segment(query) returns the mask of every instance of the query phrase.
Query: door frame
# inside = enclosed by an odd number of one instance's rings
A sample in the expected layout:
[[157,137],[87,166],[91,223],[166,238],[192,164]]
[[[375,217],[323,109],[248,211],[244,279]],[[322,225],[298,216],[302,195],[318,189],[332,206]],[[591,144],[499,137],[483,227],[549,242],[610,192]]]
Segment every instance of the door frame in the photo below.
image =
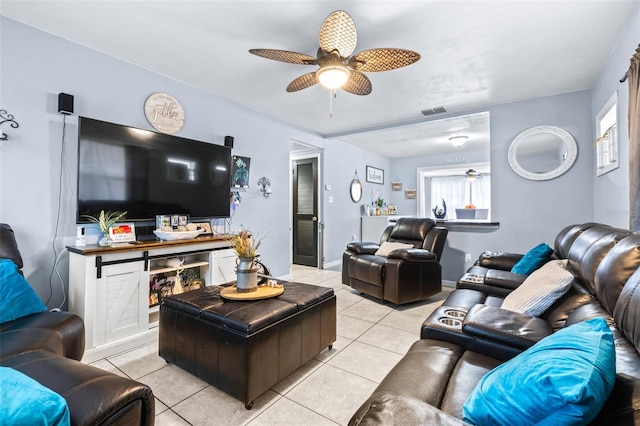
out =
[[315,266],[319,269],[323,269],[324,259],[323,247],[324,227],[324,195],[322,190],[323,186],[322,149],[312,150],[295,153],[291,153],[289,159],[289,250],[289,264],[293,265],[293,175],[294,161],[313,158],[317,159],[317,169],[318,177],[317,181],[318,225],[318,243],[317,247],[318,257],[318,264]]

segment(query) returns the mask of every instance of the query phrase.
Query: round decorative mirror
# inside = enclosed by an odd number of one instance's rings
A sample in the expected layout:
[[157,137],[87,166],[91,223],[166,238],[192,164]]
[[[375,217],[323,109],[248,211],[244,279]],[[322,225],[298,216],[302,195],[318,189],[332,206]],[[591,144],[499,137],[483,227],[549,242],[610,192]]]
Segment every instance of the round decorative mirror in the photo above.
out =
[[573,136],[563,129],[552,126],[538,126],[526,130],[519,134],[510,145],[508,152],[508,161],[513,171],[524,178],[532,180],[549,180],[564,174],[574,163],[577,157],[577,144]]
[[351,198],[354,203],[358,203],[361,200],[363,191],[362,184],[358,178],[357,174],[357,170],[356,173],[352,181],[351,180],[350,191]]

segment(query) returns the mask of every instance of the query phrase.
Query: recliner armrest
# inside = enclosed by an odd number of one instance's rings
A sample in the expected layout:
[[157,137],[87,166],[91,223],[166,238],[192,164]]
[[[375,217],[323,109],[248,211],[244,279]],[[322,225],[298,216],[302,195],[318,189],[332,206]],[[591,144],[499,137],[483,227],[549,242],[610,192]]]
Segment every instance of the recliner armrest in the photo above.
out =
[[409,248],[407,249],[397,249],[390,252],[387,258],[390,259],[400,259],[412,262],[428,262],[437,261],[437,257],[435,253],[429,251],[424,249]]
[[500,270],[488,270],[485,275],[484,280],[484,284],[513,290],[522,284],[527,277],[527,275],[513,273],[508,271]]
[[543,319],[522,314],[491,306],[478,304],[472,307],[468,312],[462,324],[462,330],[466,334],[487,340],[492,340],[501,344],[524,350],[552,333],[551,326]]
[[503,270],[506,271],[510,271],[515,264],[523,257],[523,254],[510,253],[485,251],[479,257],[475,264],[475,265],[482,266],[486,268]]
[[357,254],[375,254],[378,249],[380,248],[379,244],[371,242],[352,242],[347,244],[347,250],[351,251]]

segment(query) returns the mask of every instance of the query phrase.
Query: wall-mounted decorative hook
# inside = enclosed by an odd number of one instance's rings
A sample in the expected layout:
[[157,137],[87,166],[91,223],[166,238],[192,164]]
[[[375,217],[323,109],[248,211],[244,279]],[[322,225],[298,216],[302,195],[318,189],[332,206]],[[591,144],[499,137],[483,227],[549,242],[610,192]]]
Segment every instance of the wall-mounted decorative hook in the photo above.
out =
[[259,179],[258,184],[262,186],[262,187],[259,192],[262,192],[264,197],[267,198],[272,194],[272,189],[270,188],[271,184],[269,180],[265,177],[263,177]]
[[[0,125],[6,122],[10,123],[11,127],[15,128],[19,128],[19,124],[14,120],[14,116],[13,115],[8,113],[6,110],[2,109],[1,111],[0,109]],[[6,140],[8,139],[8,135],[4,133],[3,132],[1,128],[0,130],[0,140]]]

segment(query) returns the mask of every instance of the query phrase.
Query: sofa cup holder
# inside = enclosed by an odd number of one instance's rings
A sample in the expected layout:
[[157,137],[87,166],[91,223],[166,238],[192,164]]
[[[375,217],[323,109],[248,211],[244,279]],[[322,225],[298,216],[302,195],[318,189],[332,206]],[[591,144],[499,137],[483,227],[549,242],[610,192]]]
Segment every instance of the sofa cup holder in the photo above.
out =
[[438,317],[438,322],[446,326],[451,327],[457,328],[462,326],[462,321],[459,319],[448,317],[440,317],[439,319]]
[[454,309],[447,309],[444,311],[444,315],[450,318],[458,319],[462,319],[466,317],[466,312]]

